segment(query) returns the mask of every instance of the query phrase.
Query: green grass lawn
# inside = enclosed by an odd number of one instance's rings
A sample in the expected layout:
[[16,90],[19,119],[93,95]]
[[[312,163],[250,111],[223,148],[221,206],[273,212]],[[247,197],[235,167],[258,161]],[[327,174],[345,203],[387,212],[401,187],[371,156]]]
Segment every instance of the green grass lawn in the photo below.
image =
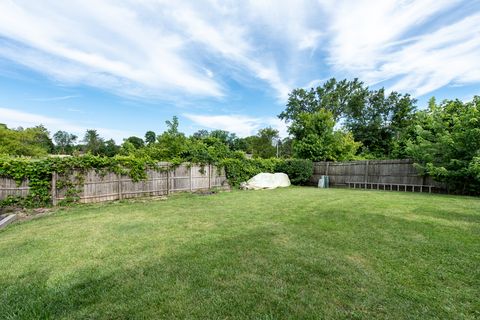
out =
[[9,226],[0,232],[0,319],[73,319],[77,318],[128,319],[162,318],[215,319],[360,319],[384,318],[433,319],[480,319],[480,199],[475,198],[393,192],[291,187],[286,189],[222,193],[210,196],[186,195],[173,196],[166,201],[129,202],[79,206],[59,211],[49,216]]

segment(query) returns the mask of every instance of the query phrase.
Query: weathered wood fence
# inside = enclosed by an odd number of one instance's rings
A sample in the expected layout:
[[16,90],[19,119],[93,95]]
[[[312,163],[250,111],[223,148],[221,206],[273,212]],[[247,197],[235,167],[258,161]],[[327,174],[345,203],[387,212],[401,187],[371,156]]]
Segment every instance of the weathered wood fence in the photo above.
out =
[[20,185],[17,185],[16,181],[8,178],[2,177],[0,177],[0,200],[2,200],[8,197],[9,196],[18,196],[25,197],[28,195],[29,191],[28,180],[23,181]]
[[415,191],[426,190],[433,190],[437,192],[444,189],[443,184],[435,181],[430,177],[419,175],[411,160],[405,159],[400,160],[372,160],[339,162],[318,162],[314,163],[314,173],[309,181],[316,185],[322,175],[329,176],[330,186],[336,186],[357,187],[373,189],[379,189],[408,191]]
[[[90,203],[131,198],[140,197],[165,195],[176,192],[184,191],[189,192],[219,188],[228,187],[227,179],[224,170],[210,165],[205,166],[184,164],[177,167],[172,167],[167,163],[160,164],[165,170],[158,171],[152,170],[147,170],[147,180],[134,181],[128,176],[119,175],[112,173],[100,174],[92,170],[82,174],[81,183],[78,185],[78,176],[75,172],[67,177],[60,176],[56,173],[52,174],[51,191],[52,203],[55,205],[69,196],[68,192],[72,189],[65,186],[65,181],[70,181],[76,187],[75,195],[81,203]],[[15,196],[27,196],[29,191],[28,181],[24,181],[19,187],[14,180],[0,177],[0,201],[10,195]]]

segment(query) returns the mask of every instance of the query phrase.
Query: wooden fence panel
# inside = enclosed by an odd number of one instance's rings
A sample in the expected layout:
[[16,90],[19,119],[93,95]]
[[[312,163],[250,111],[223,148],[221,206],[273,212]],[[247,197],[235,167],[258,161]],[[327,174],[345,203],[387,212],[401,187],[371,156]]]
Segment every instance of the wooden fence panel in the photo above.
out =
[[197,190],[208,189],[209,182],[208,173],[209,175],[209,170],[208,165],[204,166],[194,165],[191,167],[192,171],[192,190]]
[[[119,175],[113,172],[97,173],[94,169],[82,174],[75,172],[67,176],[58,176],[55,172],[52,176],[52,186],[51,190],[52,202],[55,206],[60,201],[64,200],[73,195],[79,198],[80,203],[90,203],[149,196],[160,196],[175,192],[204,190],[216,187],[228,186],[224,169],[219,171],[216,167],[183,164],[175,168],[167,171],[147,170],[147,180],[133,181],[129,176]],[[24,181],[19,187],[13,179],[0,177],[0,200],[4,199],[10,195],[26,197],[29,191],[28,181]],[[70,189],[73,185],[77,191],[72,194],[67,194]],[[161,163],[168,170],[169,163]]]
[[[101,176],[93,171],[86,173],[82,191],[78,194],[81,203],[88,203],[140,197],[165,195],[174,192],[184,192],[208,189],[213,187],[225,185],[226,179],[225,171],[221,170],[222,175],[214,176],[216,168],[209,166],[202,167],[197,165],[184,164],[167,171],[147,170],[147,180],[133,181],[129,176],[119,176],[114,173],[108,173]],[[61,200],[65,198],[65,190],[60,190],[57,194],[57,201]],[[166,170],[169,164],[163,164]],[[71,175],[70,180],[74,180]]]
[[170,192],[181,191],[190,191],[190,169],[187,165],[183,165],[176,168],[172,171],[172,182],[170,190]]
[[7,198],[9,196],[16,196],[25,197],[28,195],[29,191],[28,180],[23,181],[20,185],[17,185],[16,181],[8,178],[0,177],[0,200]]
[[370,160],[360,161],[338,162],[318,162],[314,163],[314,173],[309,181],[315,186],[322,175],[328,175],[332,186],[345,186],[349,183],[367,183],[382,184],[415,185],[431,186],[438,189],[444,189],[444,184],[435,181],[430,177],[423,176],[419,175],[413,164],[413,160],[404,159],[400,160]]

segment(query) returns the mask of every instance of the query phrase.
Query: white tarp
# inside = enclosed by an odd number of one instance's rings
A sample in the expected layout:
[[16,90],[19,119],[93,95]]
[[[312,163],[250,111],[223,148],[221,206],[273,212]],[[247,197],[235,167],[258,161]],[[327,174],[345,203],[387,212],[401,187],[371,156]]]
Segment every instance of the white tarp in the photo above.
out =
[[291,185],[290,181],[287,174],[283,173],[260,173],[253,177],[245,183],[242,183],[242,187],[246,189],[251,189],[255,190],[262,189],[273,189],[279,187],[287,187]]

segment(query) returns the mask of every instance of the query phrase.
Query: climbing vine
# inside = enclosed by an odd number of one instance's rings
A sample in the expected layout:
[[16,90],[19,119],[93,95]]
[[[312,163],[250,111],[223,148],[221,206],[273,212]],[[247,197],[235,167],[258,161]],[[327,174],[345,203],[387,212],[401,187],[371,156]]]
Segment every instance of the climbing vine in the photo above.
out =
[[[5,206],[12,205],[26,207],[50,206],[52,201],[51,192],[52,173],[56,173],[58,177],[56,189],[66,189],[65,199],[64,202],[74,202],[78,201],[79,186],[83,184],[85,173],[91,170],[95,170],[98,174],[103,175],[109,172],[128,176],[135,181],[145,180],[147,178],[146,169],[153,169],[159,171],[163,171],[168,170],[156,161],[149,158],[141,158],[130,156],[117,156],[112,158],[89,155],[83,155],[83,156],[59,158],[55,157],[51,157],[40,159],[35,159],[16,157],[0,156],[0,177],[6,177],[15,180],[18,185],[27,180],[30,188],[28,196],[24,197],[10,196],[0,202],[0,206]],[[170,161],[170,169],[174,168],[179,165],[182,161]]]
[[[162,165],[158,161],[148,157],[126,156],[105,157],[90,155],[60,158],[50,157],[40,159],[0,156],[0,177],[5,177],[15,180],[18,186],[27,180],[30,189],[28,195],[24,197],[12,196],[0,201],[0,207],[7,206],[33,207],[48,206],[52,204],[52,175],[56,173],[56,190],[64,190],[64,198],[59,204],[76,203],[80,198],[80,194],[87,172],[93,170],[101,176],[110,172],[129,177],[134,181],[147,180],[147,169],[159,171],[173,170],[185,160],[180,158],[170,159],[168,168]],[[213,163],[218,170],[225,169],[230,185],[237,186],[242,182],[261,172],[287,172],[293,184],[302,184],[307,182],[313,169],[311,161],[296,159],[247,159],[238,157],[225,159]],[[203,173],[205,163],[201,163]]]

